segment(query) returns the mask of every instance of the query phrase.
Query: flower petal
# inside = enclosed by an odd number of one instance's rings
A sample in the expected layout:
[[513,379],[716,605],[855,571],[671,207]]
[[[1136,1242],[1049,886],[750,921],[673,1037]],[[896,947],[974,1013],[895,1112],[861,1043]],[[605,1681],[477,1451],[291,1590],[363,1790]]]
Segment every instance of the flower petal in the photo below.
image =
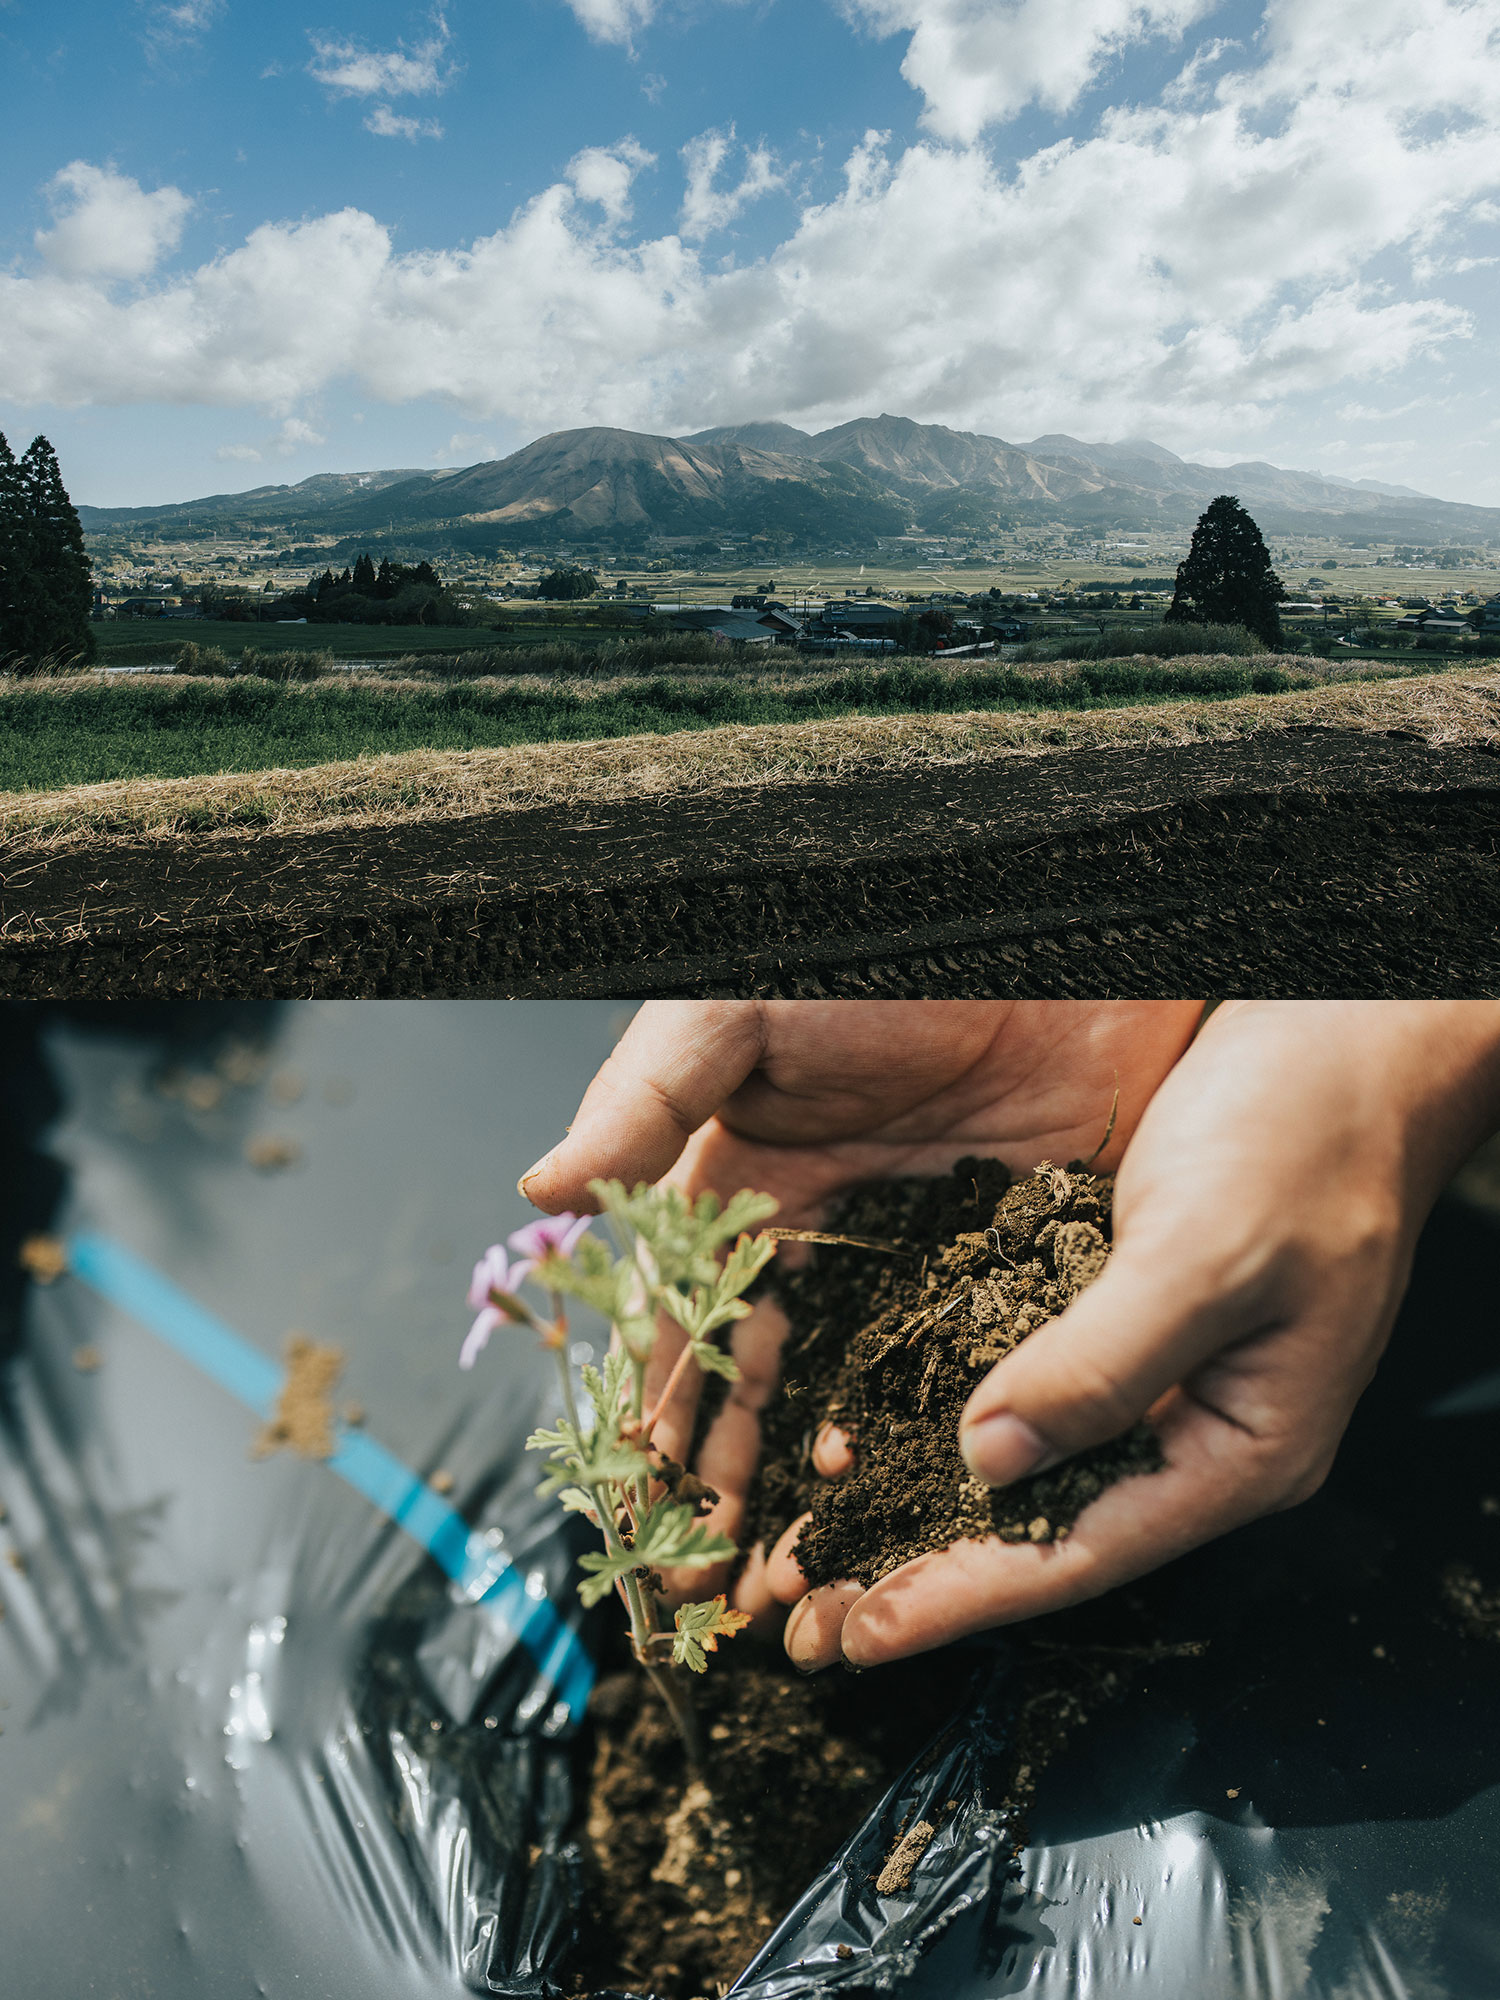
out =
[[461,1369],[472,1370],[478,1357],[488,1343],[490,1336],[496,1327],[504,1323],[505,1316],[495,1307],[486,1305],[478,1315],[465,1339],[460,1353],[459,1364]]
[[539,1261],[551,1254],[566,1256],[589,1225],[591,1218],[579,1218],[570,1211],[555,1216],[539,1218],[512,1233],[507,1240],[511,1249],[531,1260]]
[[468,1295],[468,1305],[477,1312],[486,1303],[491,1285],[495,1282],[494,1267],[498,1259],[503,1284],[506,1259],[503,1248],[498,1245],[493,1245],[485,1252],[483,1257],[474,1267]]

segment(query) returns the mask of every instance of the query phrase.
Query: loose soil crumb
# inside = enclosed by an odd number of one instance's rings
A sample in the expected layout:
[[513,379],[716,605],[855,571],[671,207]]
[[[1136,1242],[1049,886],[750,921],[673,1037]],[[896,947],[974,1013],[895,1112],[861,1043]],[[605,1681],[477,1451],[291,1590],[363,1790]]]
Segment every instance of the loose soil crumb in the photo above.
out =
[[251,1138],[245,1145],[245,1158],[250,1165],[258,1170],[267,1172],[285,1169],[299,1162],[302,1157],[302,1147],[294,1140],[271,1136]]
[[853,1680],[843,1674],[803,1680],[780,1655],[743,1641],[695,1687],[709,1751],[707,1782],[687,1782],[679,1741],[660,1701],[635,1670],[615,1673],[600,1681],[589,1710],[596,1737],[585,1834],[600,1890],[591,1914],[585,1959],[575,1970],[578,1996],[607,1987],[684,2000],[720,1991],[735,1978],[821,1868],[958,1704],[967,1676],[939,1682],[919,1661]]
[[86,1374],[96,1372],[103,1366],[103,1356],[101,1350],[95,1345],[87,1344],[74,1350],[72,1356],[72,1364],[78,1372]]
[[33,1235],[22,1242],[19,1251],[19,1262],[36,1283],[45,1285],[53,1283],[67,1270],[66,1248],[60,1239],[41,1235]]
[[1500,1588],[1486,1588],[1477,1573],[1467,1565],[1453,1564],[1442,1578],[1441,1590],[1444,1603],[1470,1637],[1500,1643]]
[[[808,1266],[775,1281],[792,1326],[783,1353],[783,1391],[766,1415],[766,1457],[751,1498],[750,1538],[770,1545],[803,1511],[812,1515],[797,1544],[797,1558],[812,1584],[851,1578],[868,1585],[919,1554],[988,1535],[1040,1544],[1066,1539],[1082,1511],[1111,1483],[1162,1467],[1160,1444],[1147,1424],[1048,1471],[995,1492],[968,1473],[957,1443],[958,1418],[973,1388],[992,1365],[1057,1315],[1101,1272],[1109,1255],[1112,1178],[1046,1164],[1017,1182],[996,1161],[968,1159],[941,1179],[873,1183],[850,1194],[836,1220],[839,1231],[893,1242],[905,1253],[898,1258],[850,1248],[820,1248]],[[855,1469],[836,1483],[818,1478],[810,1462],[813,1438],[828,1421],[838,1424],[855,1450]]]
[[345,1361],[343,1350],[336,1346],[320,1344],[296,1333],[287,1336],[284,1350],[287,1372],[273,1419],[260,1431],[250,1450],[257,1459],[286,1447],[308,1458],[322,1460],[332,1457],[336,1448],[332,1397]]
[[876,1879],[876,1890],[882,1895],[890,1895],[908,1888],[917,1865],[937,1831],[931,1822],[921,1821],[907,1831],[897,1842]]

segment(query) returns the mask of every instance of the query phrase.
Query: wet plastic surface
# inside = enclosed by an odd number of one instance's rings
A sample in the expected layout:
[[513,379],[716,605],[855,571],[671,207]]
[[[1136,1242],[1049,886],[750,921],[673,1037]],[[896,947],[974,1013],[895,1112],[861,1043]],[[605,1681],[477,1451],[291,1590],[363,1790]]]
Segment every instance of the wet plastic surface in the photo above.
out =
[[[519,1448],[548,1380],[523,1343],[471,1378],[454,1369],[469,1255],[525,1216],[513,1178],[555,1138],[620,1017],[612,1007],[422,1004],[193,1011],[195,1045],[54,1021],[30,1049],[31,1015],[4,1016],[0,1173],[12,1235],[46,1227],[69,1238],[76,1271],[49,1287],[0,1289],[0,1945],[0,1992],[38,2000],[93,1994],[158,2000],[557,1993],[583,1900],[568,1738],[587,1672],[563,1543]],[[1455,1207],[1430,1227],[1401,1331],[1322,1495],[1177,1564],[1150,1587],[1165,1630],[1209,1640],[1204,1657],[1152,1666],[1127,1700],[1100,1711],[1045,1776],[1019,1876],[1008,1870],[985,1769],[1007,1725],[1008,1649],[947,1658],[965,1726],[824,1869],[734,1990],[749,2000],[877,1990],[943,2000],[1000,1996],[1491,2000],[1500,1989],[1500,1645],[1465,1636],[1441,1598],[1450,1559],[1500,1584],[1494,1229]],[[347,1351],[341,1398],[364,1407],[331,1463],[248,1455],[284,1335],[294,1327]],[[898,1825],[954,1798],[904,1895],[880,1898],[871,1883]],[[225,1027],[267,1039],[269,1067],[220,1071]],[[287,1140],[301,1158],[259,1171],[245,1157],[252,1139]]]

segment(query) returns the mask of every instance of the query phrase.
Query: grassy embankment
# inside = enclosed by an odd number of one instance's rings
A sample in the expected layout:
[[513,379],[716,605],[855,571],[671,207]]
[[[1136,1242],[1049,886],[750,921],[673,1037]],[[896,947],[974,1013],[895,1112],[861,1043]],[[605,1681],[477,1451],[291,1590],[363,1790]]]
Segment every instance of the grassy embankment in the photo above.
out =
[[390,827],[554,805],[573,811],[588,803],[652,802],[684,792],[850,778],[882,771],[1003,763],[1010,758],[1098,750],[1234,742],[1306,729],[1402,734],[1436,746],[1495,745],[1500,737],[1500,670],[1487,663],[1469,672],[1331,680],[1280,694],[1175,699],[1072,712],[1044,709],[889,715],[847,714],[795,723],[677,730],[672,733],[462,751],[424,749],[290,768],[176,778],[143,778],[0,795],[0,844],[22,849],[71,850],[142,839],[165,844],[246,833]]
[[414,751],[459,751],[825,721],[840,716],[886,717],[988,712],[1090,711],[1173,701],[1224,701],[1361,678],[1356,667],[1259,654],[1243,658],[1123,659],[1017,666],[991,660],[942,663],[912,659],[810,670],[752,666],[730,676],[691,668],[565,680],[543,675],[458,680],[318,679],[305,683],[251,677],[117,680],[94,674],[9,682],[0,693],[0,790],[44,792],[129,778],[170,778],[314,766]]

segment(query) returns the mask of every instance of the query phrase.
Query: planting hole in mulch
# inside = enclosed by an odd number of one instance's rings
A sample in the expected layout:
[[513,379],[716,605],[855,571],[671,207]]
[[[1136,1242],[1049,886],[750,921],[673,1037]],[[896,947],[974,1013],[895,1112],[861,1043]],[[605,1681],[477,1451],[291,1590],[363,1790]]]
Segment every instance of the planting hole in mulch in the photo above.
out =
[[[763,1456],[750,1497],[745,1544],[771,1543],[807,1510],[798,1556],[814,1584],[851,1576],[868,1584],[916,1555],[970,1536],[1034,1542],[1064,1541],[1087,1504],[1114,1481],[1161,1466],[1158,1441],[1147,1426],[999,1493],[970,1478],[957,1448],[958,1415],[974,1386],[993,1363],[1058,1314],[1101,1270],[1109,1254],[1111,1179],[1049,1165],[1015,1182],[998,1162],[969,1159],[944,1178],[870,1183],[848,1195],[827,1231],[890,1245],[890,1249],[820,1244],[805,1265],[774,1280],[790,1321],[780,1390],[763,1417]],[[585,1826],[597,1890],[577,1992],[611,1988],[684,2000],[723,1993],[845,1838],[965,1699],[973,1663],[950,1655],[925,1656],[859,1675],[798,1676],[780,1654],[743,1637],[720,1651],[696,1689],[710,1753],[704,1782],[691,1782],[668,1718],[642,1679],[625,1669],[602,1680],[591,1708],[593,1770]],[[1093,1707],[1124,1686],[1125,1655],[1118,1649],[1057,1647],[1025,1663],[1017,1678],[1013,1724],[992,1800],[1020,1829],[1039,1772]],[[837,1483],[817,1477],[811,1443],[829,1420],[851,1439],[856,1466]],[[878,1876],[886,1894],[911,1872],[934,1829],[904,1828]],[[707,1423],[723,1387],[712,1378],[699,1425]]]

